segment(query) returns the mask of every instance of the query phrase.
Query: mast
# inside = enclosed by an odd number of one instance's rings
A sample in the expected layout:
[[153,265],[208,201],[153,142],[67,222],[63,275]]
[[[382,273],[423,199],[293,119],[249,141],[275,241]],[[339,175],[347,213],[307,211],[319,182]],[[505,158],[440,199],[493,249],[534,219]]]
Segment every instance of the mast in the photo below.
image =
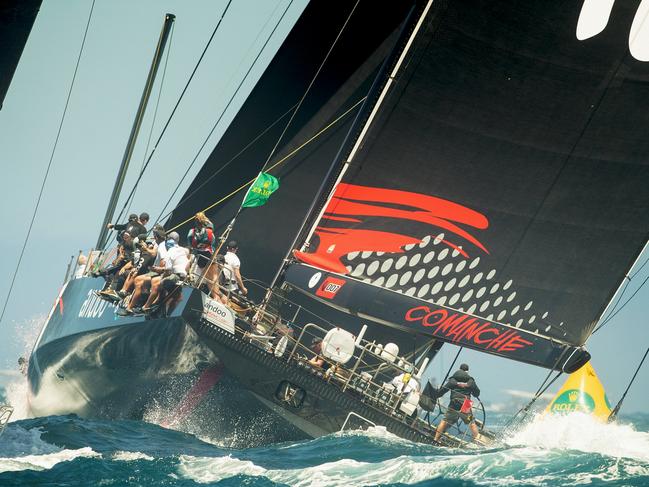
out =
[[102,250],[106,243],[108,232],[107,226],[111,221],[114,214],[136,141],[144,116],[146,108],[153,86],[155,79],[173,23],[175,19],[175,14],[166,13],[162,29],[139,105],[118,173],[105,216],[100,231],[97,243],[96,248]]
[[[332,193],[331,188],[335,188],[343,173],[345,168],[352,158],[363,139],[392,81],[423,21],[433,1],[429,0],[418,19],[417,24],[413,27],[413,18],[417,9],[417,2],[415,2],[407,15],[397,40],[389,55],[385,59],[371,86],[367,96],[348,131],[321,184],[283,260],[270,285],[269,290],[274,288],[285,269],[291,254],[304,232],[318,203],[329,187],[328,200]],[[331,179],[336,168],[340,169],[332,186]],[[343,165],[340,164],[346,154],[348,154]],[[322,212],[326,206],[327,201],[323,201]],[[405,42],[405,47],[402,51],[398,50]],[[395,66],[390,73],[389,70],[391,66]]]

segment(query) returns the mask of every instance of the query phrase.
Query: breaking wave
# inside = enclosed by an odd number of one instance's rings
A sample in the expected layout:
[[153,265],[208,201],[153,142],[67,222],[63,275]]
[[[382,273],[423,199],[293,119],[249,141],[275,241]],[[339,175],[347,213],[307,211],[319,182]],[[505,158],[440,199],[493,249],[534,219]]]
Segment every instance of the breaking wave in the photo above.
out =
[[10,424],[0,440],[0,485],[168,485],[288,485],[292,486],[437,485],[465,486],[480,485],[508,486],[541,485],[547,486],[580,484],[640,486],[649,485],[649,416],[627,417],[615,424],[600,423],[585,416],[557,417],[537,417],[506,438],[502,444],[483,450],[448,449],[409,442],[390,434],[382,428],[333,434],[313,440],[293,441],[255,448],[239,449],[224,447],[225,439],[213,438],[204,441],[193,435],[141,421],[113,421],[83,420],[74,416],[55,416],[17,421]]

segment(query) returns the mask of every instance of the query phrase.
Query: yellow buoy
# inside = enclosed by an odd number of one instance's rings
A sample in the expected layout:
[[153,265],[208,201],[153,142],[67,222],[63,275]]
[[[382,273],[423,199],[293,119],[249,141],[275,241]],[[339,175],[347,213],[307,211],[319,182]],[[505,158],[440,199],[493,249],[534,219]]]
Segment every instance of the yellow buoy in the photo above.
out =
[[607,420],[611,412],[611,408],[604,389],[591,364],[588,362],[578,370],[570,375],[564,384],[547,407],[545,413],[564,414],[575,412],[580,412],[593,415],[599,419]]

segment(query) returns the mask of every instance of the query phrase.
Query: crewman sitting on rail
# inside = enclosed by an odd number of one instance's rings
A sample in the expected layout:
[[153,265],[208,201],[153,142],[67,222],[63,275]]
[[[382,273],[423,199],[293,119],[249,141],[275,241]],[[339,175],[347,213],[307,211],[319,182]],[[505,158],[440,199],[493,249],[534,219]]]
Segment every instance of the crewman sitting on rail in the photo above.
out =
[[157,225],[153,227],[153,234],[156,245],[156,256],[154,261],[149,267],[147,272],[134,278],[134,289],[133,294],[126,308],[127,313],[141,313],[143,309],[139,306],[140,301],[144,299],[144,294],[150,291],[152,279],[158,277],[164,272],[165,266],[164,260],[167,252],[165,243],[166,235],[163,226]]
[[165,296],[176,288],[177,284],[181,283],[187,276],[190,263],[188,249],[183,247],[179,246],[179,236],[177,232],[171,232],[167,237],[165,244],[167,251],[165,259],[165,269],[162,276],[154,277],[151,284],[151,293],[142,311],[147,312],[151,309],[153,305],[164,302]]
[[100,295],[109,299],[116,300],[121,299],[116,290],[122,286],[126,278],[128,273],[132,268],[132,259],[135,248],[133,238],[129,232],[125,231],[121,235],[122,241],[118,248],[118,255],[111,265],[103,271],[94,275],[103,275],[107,281],[107,287],[103,290],[99,292]]

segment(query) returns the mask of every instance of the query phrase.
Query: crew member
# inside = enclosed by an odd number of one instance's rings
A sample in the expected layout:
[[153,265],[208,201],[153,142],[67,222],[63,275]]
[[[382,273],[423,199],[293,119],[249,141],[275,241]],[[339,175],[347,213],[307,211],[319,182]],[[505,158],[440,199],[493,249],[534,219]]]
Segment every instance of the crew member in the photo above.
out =
[[435,436],[435,441],[439,441],[439,439],[449,425],[454,425],[460,418],[469,427],[474,439],[478,438],[479,432],[472,413],[470,399],[472,395],[477,398],[480,394],[480,390],[475,381],[468,373],[469,367],[467,364],[461,364],[459,369],[448,380],[442,387],[438,396],[439,397],[443,396],[447,391],[451,391],[448,407],[443,420],[438,425]]
[[226,289],[231,292],[235,292],[238,291],[245,295],[247,294],[247,289],[243,283],[240,271],[241,262],[237,255],[238,247],[238,243],[232,239],[227,245],[227,252],[224,257],[225,261],[225,265],[223,269],[223,274],[225,282],[224,285]]

